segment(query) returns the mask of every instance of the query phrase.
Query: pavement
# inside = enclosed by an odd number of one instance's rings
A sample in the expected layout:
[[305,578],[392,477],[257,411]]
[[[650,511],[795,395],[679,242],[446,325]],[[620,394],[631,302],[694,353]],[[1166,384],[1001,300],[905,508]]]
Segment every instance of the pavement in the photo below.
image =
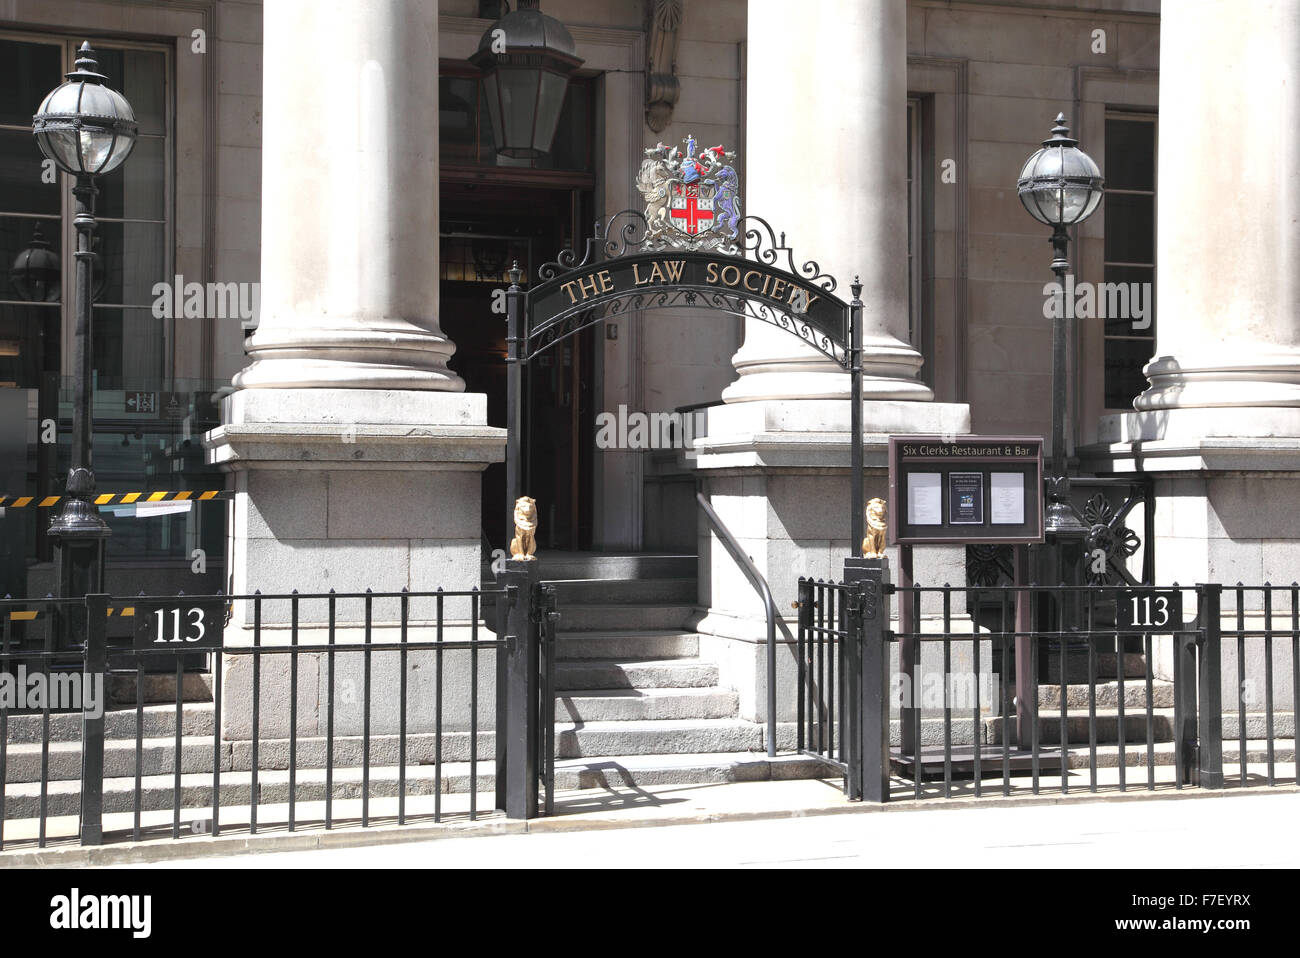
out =
[[945,867],[1068,868],[1275,868],[1300,866],[1300,793],[1288,789],[1269,795],[1234,795],[1195,801],[1090,801],[1022,807],[985,807],[970,803],[944,807],[906,809],[894,814],[847,814],[582,831],[543,831],[344,848],[243,855],[160,863],[160,867],[340,869],[369,868],[656,868],[711,867],[748,868],[941,868]]
[[[941,782],[927,785],[920,800],[913,797],[909,783],[896,779],[894,797],[886,804],[847,802],[838,779],[641,787],[626,785],[557,793],[554,816],[521,821],[482,811],[470,822],[467,796],[443,795],[440,801],[444,822],[432,823],[432,796],[411,796],[407,801],[408,824],[397,826],[395,799],[370,801],[371,827],[359,828],[360,801],[335,801],[333,813],[340,826],[325,831],[321,803],[298,803],[295,832],[288,832],[286,806],[259,805],[259,832],[251,835],[237,808],[223,809],[220,836],[205,833],[207,810],[184,810],[181,840],[171,839],[171,813],[147,813],[141,842],[123,841],[121,831],[106,845],[84,849],[69,838],[56,839],[44,850],[6,822],[6,850],[0,853],[0,868],[149,865],[341,867],[359,863],[399,867],[482,865],[796,865],[804,861],[898,867],[957,865],[1177,865],[1181,849],[1194,847],[1196,865],[1300,866],[1300,790],[1293,784],[1236,786],[1218,792],[1163,782],[1148,792],[1144,776],[1130,774],[1129,791],[1119,791],[1113,774],[1100,775],[1095,794],[1085,772],[1072,775],[1069,794],[1057,791],[1058,779],[1044,779],[1038,796],[1018,777],[1012,795],[1003,797],[999,783],[985,782],[981,797],[965,782],[944,799]],[[75,821],[49,823],[51,835],[74,835]],[[130,816],[105,816],[107,830],[128,828]],[[492,795],[480,795],[478,809],[492,809]]]

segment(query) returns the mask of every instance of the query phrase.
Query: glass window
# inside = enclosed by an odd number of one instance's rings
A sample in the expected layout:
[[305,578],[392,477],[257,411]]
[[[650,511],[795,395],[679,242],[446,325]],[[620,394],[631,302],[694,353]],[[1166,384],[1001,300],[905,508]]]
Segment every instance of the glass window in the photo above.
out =
[[60,178],[47,169],[31,131],[32,116],[47,93],[62,81],[65,44],[54,41],[25,41],[0,36],[0,388],[39,389],[44,371],[58,375],[60,356],[60,322],[65,257]]
[[1153,354],[1156,325],[1155,281],[1156,265],[1156,159],[1157,127],[1154,115],[1110,113],[1106,120],[1105,174],[1107,179],[1105,200],[1104,277],[1106,287],[1098,293],[1098,307],[1104,307],[1104,399],[1106,408],[1131,410],[1133,401],[1148,385],[1142,370]]
[[[93,364],[100,388],[122,388],[122,377],[163,377],[166,332],[161,321],[142,322],[136,315],[120,316],[121,309],[151,306],[153,285],[170,277],[170,185],[167,56],[161,49],[96,46],[100,69],[132,105],[141,132],[126,164],[97,180],[94,285],[96,321],[106,326],[94,336]],[[35,301],[59,314],[67,331],[63,289],[72,283],[76,237],[68,215],[70,182],[50,169],[31,134],[31,118],[43,99],[74,66],[77,41],[0,35],[0,334],[18,356],[0,356],[0,383],[17,382],[20,388],[34,388],[30,370],[60,371],[60,334],[43,322],[17,323],[14,317],[33,315],[31,308],[17,309]]]
[[[161,396],[162,385],[187,398],[210,395],[216,384],[166,380],[169,329],[151,314],[153,284],[170,278],[174,244],[171,221],[172,170],[170,60],[164,48],[95,43],[101,71],[131,102],[141,132],[126,164],[96,181],[93,283],[94,308],[95,464],[100,489],[185,488],[191,474],[204,474],[201,448],[180,438],[183,420],[163,420],[162,413],[134,417],[124,402],[134,389]],[[3,478],[2,493],[58,493],[68,466],[72,408],[72,358],[62,347],[71,340],[75,242],[70,179],[48,166],[30,130],[34,112],[73,67],[80,39],[8,33],[0,34],[0,389],[27,391],[25,406],[38,421],[57,421],[57,441],[52,457],[31,444],[38,431],[27,425],[28,456]],[[115,532],[108,548],[111,556],[186,555],[182,533],[197,527],[191,516],[109,521]],[[50,559],[50,544],[42,532],[49,515],[35,511],[13,515],[28,558]],[[146,450],[137,433],[163,435],[172,452],[157,453],[158,438]],[[177,447],[189,456],[184,475],[165,475],[164,465],[181,460]],[[212,426],[210,410],[188,424],[193,433]],[[195,480],[216,489],[222,481],[201,478]],[[5,408],[22,408],[21,398]]]

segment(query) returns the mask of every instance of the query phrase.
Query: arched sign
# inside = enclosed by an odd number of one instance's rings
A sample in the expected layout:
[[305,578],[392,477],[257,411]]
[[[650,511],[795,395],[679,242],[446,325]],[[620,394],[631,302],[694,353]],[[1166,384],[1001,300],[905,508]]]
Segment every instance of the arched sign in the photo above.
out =
[[792,252],[764,220],[751,216],[738,219],[735,241],[715,249],[682,248],[659,239],[642,213],[628,209],[597,225],[580,262],[572,249],[538,269],[539,284],[526,291],[519,284],[522,274],[515,265],[507,295],[507,515],[522,492],[522,447],[518,430],[522,417],[522,366],[565,339],[609,319],[661,309],[701,308],[766,322],[789,333],[830,358],[851,375],[851,451],[850,536],[853,543],[861,541],[863,521],[861,395],[861,304],[855,284],[853,301],[847,304],[835,294],[837,283],[811,260],[797,267]]
[[662,251],[629,255],[566,272],[528,292],[527,353],[531,357],[588,325],[629,312],[660,308],[709,308],[765,321],[787,330],[847,368],[847,307],[826,288],[771,265],[708,251]]

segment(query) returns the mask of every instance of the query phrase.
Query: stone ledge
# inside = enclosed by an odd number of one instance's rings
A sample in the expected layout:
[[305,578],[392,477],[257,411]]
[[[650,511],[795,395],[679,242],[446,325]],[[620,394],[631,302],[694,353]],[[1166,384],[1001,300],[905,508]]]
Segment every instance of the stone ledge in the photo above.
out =
[[297,468],[314,465],[331,469],[373,469],[377,466],[400,469],[478,469],[503,460],[507,433],[503,429],[481,425],[392,425],[283,422],[225,425],[208,432],[203,439],[207,462],[233,471],[255,465],[262,468]]
[[222,399],[222,421],[226,424],[267,424],[298,423],[336,424],[340,426],[425,424],[486,426],[486,394],[390,389],[301,388],[297,389],[240,389]]
[[[705,409],[706,433],[695,440],[688,459],[684,451],[678,455],[684,467],[705,470],[759,468],[793,468],[819,470],[847,470],[850,459],[850,404],[842,400],[770,400],[726,404]],[[863,408],[867,467],[879,469],[886,467],[889,435],[911,433],[966,435],[970,433],[970,413],[967,404],[895,401],[864,401]]]

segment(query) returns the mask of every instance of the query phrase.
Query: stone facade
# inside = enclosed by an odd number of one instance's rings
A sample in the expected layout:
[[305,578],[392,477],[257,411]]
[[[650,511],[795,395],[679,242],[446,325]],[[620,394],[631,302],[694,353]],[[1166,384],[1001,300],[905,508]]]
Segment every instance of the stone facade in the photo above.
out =
[[[769,218],[801,256],[817,260],[841,285],[863,276],[867,339],[868,496],[883,492],[883,439],[891,432],[1048,434],[1050,410],[1050,324],[1043,315],[1049,237],[1015,200],[1015,175],[1061,110],[1093,157],[1104,156],[1107,110],[1157,111],[1177,146],[1159,157],[1160,328],[1151,386],[1131,412],[1105,408],[1103,328],[1095,321],[1075,324],[1069,444],[1086,469],[1157,474],[1157,577],[1160,581],[1289,582],[1300,577],[1300,532],[1288,513],[1300,467],[1295,246],[1286,154],[1269,148],[1297,105],[1269,92],[1294,85],[1300,14],[1284,0],[1260,0],[1246,18],[1230,0],[969,3],[940,0],[820,0],[815,9],[763,0],[686,3],[674,71],[681,89],[667,128],[653,135],[644,123],[645,3],[549,0],[544,9],[570,26],[586,69],[598,75],[596,207],[605,214],[638,204],[631,176],[645,146],[686,136],[739,149],[746,210]],[[437,61],[465,61],[487,25],[475,0],[357,0],[347,15],[304,0],[86,3],[82,0],[0,0],[5,30],[151,38],[171,46],[175,80],[174,271],[210,281],[264,283],[262,327],[246,345],[239,323],[204,320],[175,329],[174,375],[233,380],[241,391],[227,400],[225,425],[207,438],[212,458],[235,474],[230,583],[241,589],[284,574],[290,554],[302,589],[328,589],[324,574],[367,573],[366,585],[464,588],[479,579],[477,471],[500,458],[503,438],[445,363],[456,347],[441,331],[437,282],[438,186]],[[698,523],[692,495],[700,481],[788,608],[796,574],[834,576],[847,543],[847,380],[791,338],[734,318],[683,313],[624,323],[620,337],[597,340],[598,409],[660,411],[714,401],[694,458],[624,449],[595,454],[595,545],[602,550],[700,550],[699,626],[728,667],[747,716],[759,717],[759,605],[730,560]],[[919,234],[914,252],[925,337],[908,330],[906,131],[908,97],[920,104]],[[1071,250],[1080,279],[1101,278],[1107,222],[1101,211],[1081,228]],[[348,511],[356,483],[411,507],[415,524]],[[959,551],[934,548],[917,557],[919,581],[963,580]],[[355,425],[355,445],[325,438]],[[193,53],[194,30],[206,32],[206,52]]]

